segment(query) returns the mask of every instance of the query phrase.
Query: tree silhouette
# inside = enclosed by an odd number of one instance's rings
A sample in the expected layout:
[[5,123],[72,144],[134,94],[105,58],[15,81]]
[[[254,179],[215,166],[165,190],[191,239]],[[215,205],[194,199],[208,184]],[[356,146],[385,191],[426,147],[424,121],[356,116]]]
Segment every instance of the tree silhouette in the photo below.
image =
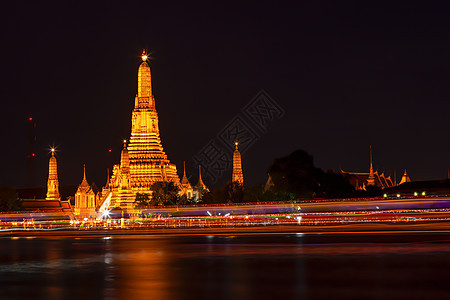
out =
[[15,188],[11,186],[0,186],[0,211],[13,211],[22,210],[22,203],[23,201],[18,198],[18,196],[17,192]]
[[269,167],[269,173],[275,186],[270,190],[277,201],[281,197],[286,197],[289,201],[293,198],[310,198],[319,197],[330,198],[351,196],[355,190],[352,185],[340,174],[335,173],[331,171],[325,172],[319,168],[314,167],[313,157],[303,150],[297,150],[289,155],[275,160],[273,164]]

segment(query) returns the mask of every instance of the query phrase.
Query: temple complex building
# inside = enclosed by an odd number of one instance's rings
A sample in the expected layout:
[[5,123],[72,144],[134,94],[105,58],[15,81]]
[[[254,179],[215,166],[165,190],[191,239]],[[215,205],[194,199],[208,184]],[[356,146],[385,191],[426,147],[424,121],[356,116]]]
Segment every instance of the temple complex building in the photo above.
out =
[[185,162],[183,162],[183,176],[181,182],[180,188],[181,190],[181,194],[184,195],[189,199],[193,198],[194,191],[186,175],[185,164]]
[[102,197],[97,208],[101,210],[107,207],[118,207],[129,210],[134,209],[134,203],[137,193],[144,193],[151,194],[151,187],[154,182],[173,182],[176,186],[180,188],[180,194],[186,195],[190,200],[194,195],[194,189],[190,184],[184,171],[183,177],[181,183],[178,176],[175,164],[171,163],[163,149],[160,136],[158,116],[156,108],[155,98],[152,92],[151,77],[150,67],[147,62],[147,56],[144,50],[141,57],[142,61],[138,69],[138,92],[135,98],[135,104],[132,113],[132,119],[131,134],[128,143],[124,140],[124,146],[122,151],[120,164],[114,165],[112,175],[105,186],[102,191]]
[[158,116],[155,104],[155,99],[152,93],[151,78],[150,68],[147,62],[147,56],[144,51],[142,55],[142,61],[138,71],[138,93],[135,99],[135,107],[132,113],[132,126],[130,139],[127,147],[129,154],[129,168],[131,176],[130,186],[134,191],[145,192],[149,189],[152,183],[156,181],[171,181],[179,185],[180,181],[177,172],[176,166],[169,161],[163,149],[160,137],[158,121]]
[[378,174],[378,171],[374,171],[372,157],[372,147],[370,147],[370,167],[368,173],[360,172],[346,172],[341,169],[341,173],[349,182],[351,184],[358,190],[366,190],[366,188],[371,186],[383,188],[388,188],[392,187],[397,186],[395,180],[392,180],[390,176],[385,176],[384,172]]
[[202,196],[209,191],[208,187],[205,185],[202,179],[201,174],[201,166],[199,166],[199,176],[197,184],[194,186],[191,185],[186,175],[185,166],[185,164],[183,164],[183,169],[184,169],[180,187],[180,194],[186,196],[189,201],[196,203],[201,200]]
[[210,191],[206,185],[204,183],[202,179],[201,172],[201,167],[199,164],[199,177],[198,182],[196,186],[194,186],[194,201],[197,202],[202,199],[202,198],[205,193],[209,193]]
[[233,154],[233,165],[232,178],[232,182],[235,182],[239,184],[243,185],[243,176],[241,159],[241,155],[238,149],[238,144],[239,143],[235,142],[235,150]]

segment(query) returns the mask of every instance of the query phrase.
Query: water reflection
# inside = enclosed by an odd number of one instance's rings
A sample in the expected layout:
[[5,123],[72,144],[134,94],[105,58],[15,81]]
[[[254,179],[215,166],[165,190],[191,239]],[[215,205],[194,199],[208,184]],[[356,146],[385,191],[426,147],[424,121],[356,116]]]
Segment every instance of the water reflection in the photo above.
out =
[[384,241],[343,243],[329,239],[312,239],[296,234],[290,235],[248,236],[192,236],[186,235],[77,238],[0,239],[0,299],[32,298],[37,299],[124,299],[163,299],[222,298],[233,299],[269,298],[388,298],[424,295],[428,298],[438,299],[448,291],[446,279],[450,273],[450,243],[445,241],[423,242],[388,242]]

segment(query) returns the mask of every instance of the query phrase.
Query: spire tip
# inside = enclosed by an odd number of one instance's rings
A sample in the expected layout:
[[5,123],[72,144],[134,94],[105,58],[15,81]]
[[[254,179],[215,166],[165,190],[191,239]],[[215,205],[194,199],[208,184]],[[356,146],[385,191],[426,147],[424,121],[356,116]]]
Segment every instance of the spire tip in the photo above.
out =
[[142,61],[144,61],[145,62],[148,58],[148,56],[145,49],[142,51],[141,57]]

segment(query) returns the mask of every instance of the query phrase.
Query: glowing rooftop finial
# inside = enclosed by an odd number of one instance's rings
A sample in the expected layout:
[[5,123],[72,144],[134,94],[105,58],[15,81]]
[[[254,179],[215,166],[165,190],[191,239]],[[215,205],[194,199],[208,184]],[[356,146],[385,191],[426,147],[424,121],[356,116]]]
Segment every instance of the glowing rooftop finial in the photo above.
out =
[[235,148],[237,151],[238,147],[238,142],[236,140],[235,144]]
[[148,56],[145,49],[142,51],[141,57],[143,61],[146,61],[148,58]]

